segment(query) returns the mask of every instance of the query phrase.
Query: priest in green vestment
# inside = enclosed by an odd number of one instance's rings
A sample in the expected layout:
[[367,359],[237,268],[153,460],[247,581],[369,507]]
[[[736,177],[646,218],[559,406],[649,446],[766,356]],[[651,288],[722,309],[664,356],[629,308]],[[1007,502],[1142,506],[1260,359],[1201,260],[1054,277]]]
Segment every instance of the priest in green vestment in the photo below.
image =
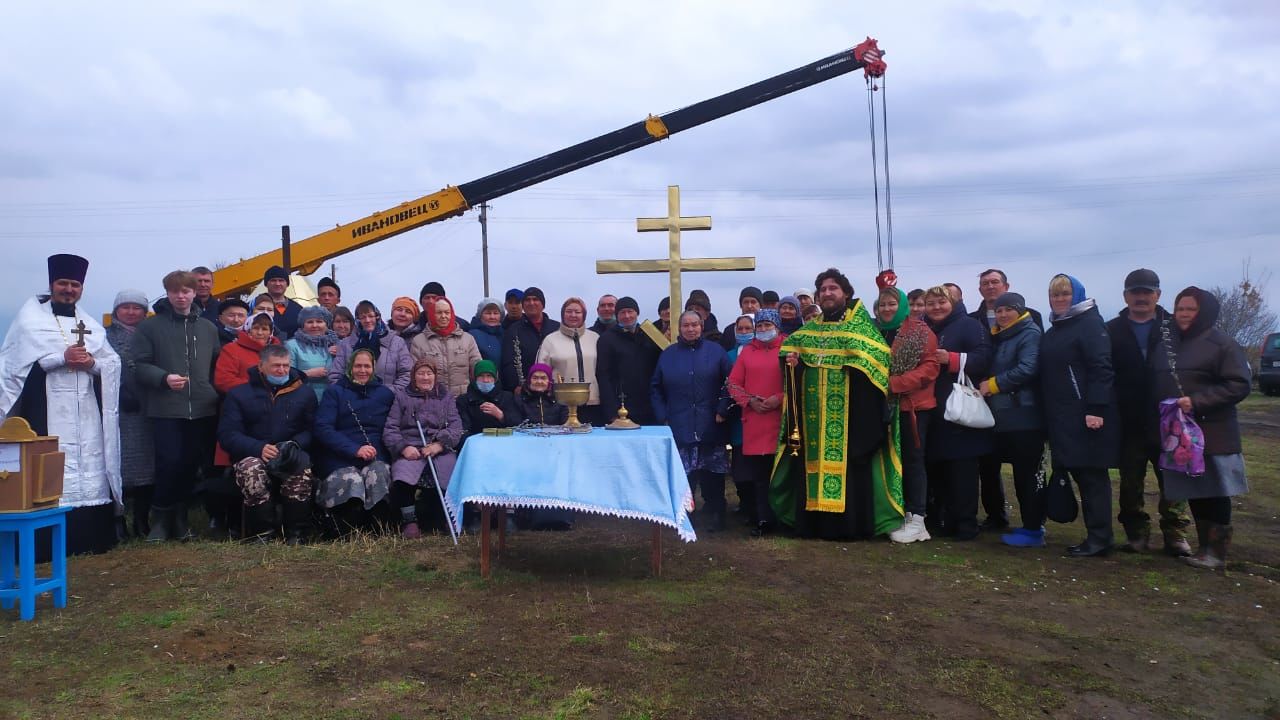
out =
[[901,458],[895,404],[886,402],[891,355],[866,308],[854,296],[848,277],[831,267],[816,278],[816,296],[822,313],[784,340],[779,352],[785,360],[783,423],[771,484],[771,503],[780,521],[791,525],[799,536],[832,539],[868,538],[895,530],[903,523]]

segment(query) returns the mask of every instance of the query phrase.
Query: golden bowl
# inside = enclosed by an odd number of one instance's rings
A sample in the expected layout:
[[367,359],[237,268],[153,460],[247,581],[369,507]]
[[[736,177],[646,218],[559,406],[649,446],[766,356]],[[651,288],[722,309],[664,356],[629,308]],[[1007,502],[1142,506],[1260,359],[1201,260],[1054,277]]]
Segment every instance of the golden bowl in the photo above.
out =
[[555,385],[554,392],[556,399],[569,407],[569,416],[564,425],[568,427],[581,427],[577,414],[578,407],[585,404],[589,401],[591,384],[584,382],[560,382]]

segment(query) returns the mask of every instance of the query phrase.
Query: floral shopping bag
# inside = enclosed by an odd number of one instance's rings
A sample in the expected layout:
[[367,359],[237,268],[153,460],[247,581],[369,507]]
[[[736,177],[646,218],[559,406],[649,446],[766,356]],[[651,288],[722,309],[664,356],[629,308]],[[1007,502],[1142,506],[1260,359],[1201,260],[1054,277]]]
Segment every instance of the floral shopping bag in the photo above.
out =
[[1203,431],[1195,421],[1178,407],[1177,399],[1171,398],[1160,402],[1160,426],[1161,452],[1158,465],[1163,469],[1180,472],[1193,477],[1205,474],[1204,441]]

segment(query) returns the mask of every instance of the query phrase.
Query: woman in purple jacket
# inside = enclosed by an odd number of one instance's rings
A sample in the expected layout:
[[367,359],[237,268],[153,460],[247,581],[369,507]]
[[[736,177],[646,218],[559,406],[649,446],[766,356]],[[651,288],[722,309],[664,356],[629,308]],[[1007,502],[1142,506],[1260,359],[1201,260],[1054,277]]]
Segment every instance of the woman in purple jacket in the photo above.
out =
[[456,450],[462,440],[463,430],[455,399],[444,383],[437,381],[437,369],[432,359],[423,357],[414,364],[409,385],[405,390],[398,390],[384,427],[383,440],[394,459],[391,470],[392,480],[390,495],[392,505],[399,509],[402,522],[402,534],[407,540],[421,537],[415,505],[417,489],[430,486],[419,483],[424,473],[428,473],[427,482],[431,482],[428,460],[434,465],[435,477],[442,492],[446,489],[457,458]]

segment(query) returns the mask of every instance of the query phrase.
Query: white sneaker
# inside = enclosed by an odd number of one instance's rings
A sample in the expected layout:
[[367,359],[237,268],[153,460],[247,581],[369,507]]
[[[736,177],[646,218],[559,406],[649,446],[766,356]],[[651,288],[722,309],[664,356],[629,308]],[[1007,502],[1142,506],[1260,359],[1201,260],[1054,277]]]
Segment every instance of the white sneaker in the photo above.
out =
[[924,516],[907,513],[902,526],[898,529],[890,533],[889,537],[893,542],[905,544],[920,541],[929,541],[931,537],[924,524]]

